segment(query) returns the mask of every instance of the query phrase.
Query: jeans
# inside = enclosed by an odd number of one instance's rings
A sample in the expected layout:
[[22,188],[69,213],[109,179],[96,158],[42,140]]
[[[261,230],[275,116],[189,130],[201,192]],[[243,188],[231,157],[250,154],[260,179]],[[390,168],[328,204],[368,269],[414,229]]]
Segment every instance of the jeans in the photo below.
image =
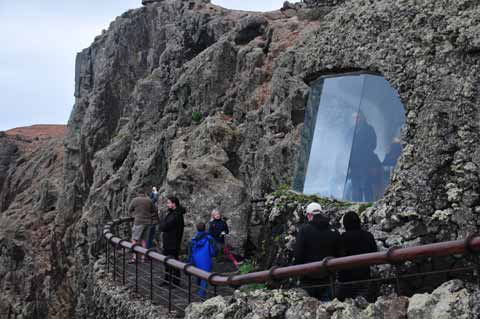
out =
[[153,224],[148,226],[148,235],[146,244],[146,248],[149,249],[153,247],[153,239],[154,241],[156,226],[158,225]]
[[207,295],[207,288],[208,284],[207,280],[202,279],[198,278],[197,281],[197,285],[199,285],[199,287],[197,291],[197,295],[202,298],[205,298]]

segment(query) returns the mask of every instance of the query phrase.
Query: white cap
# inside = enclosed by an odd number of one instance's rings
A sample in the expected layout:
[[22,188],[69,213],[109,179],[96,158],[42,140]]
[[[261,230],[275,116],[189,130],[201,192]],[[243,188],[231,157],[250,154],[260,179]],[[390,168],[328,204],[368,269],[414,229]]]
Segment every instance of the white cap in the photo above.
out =
[[309,204],[306,209],[306,213],[312,213],[314,215],[322,213],[322,208],[320,204],[315,202],[313,202]]

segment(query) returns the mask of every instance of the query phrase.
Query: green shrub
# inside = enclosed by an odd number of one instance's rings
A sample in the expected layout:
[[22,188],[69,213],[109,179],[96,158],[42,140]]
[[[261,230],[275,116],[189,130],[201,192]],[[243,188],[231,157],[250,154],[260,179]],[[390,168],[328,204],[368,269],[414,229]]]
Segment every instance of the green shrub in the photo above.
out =
[[196,111],[193,111],[191,114],[192,121],[196,123],[199,123],[200,122],[202,117],[200,113]]
[[[239,269],[240,274],[245,274],[250,273],[255,271],[255,265],[250,261],[249,260],[245,260]],[[257,284],[248,284],[241,287],[242,292],[243,291],[251,291],[260,289],[264,289],[266,288],[265,284],[261,284],[255,283]]]

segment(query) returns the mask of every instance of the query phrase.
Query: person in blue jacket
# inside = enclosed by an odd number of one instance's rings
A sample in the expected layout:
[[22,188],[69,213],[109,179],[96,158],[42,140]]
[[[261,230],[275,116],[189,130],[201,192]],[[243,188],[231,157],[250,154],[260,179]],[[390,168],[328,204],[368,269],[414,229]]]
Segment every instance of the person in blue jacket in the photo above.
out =
[[[196,267],[209,272],[212,270],[212,257],[216,256],[216,247],[215,242],[211,235],[206,232],[206,228],[205,223],[200,222],[196,225],[197,231],[196,235],[192,239],[189,245],[189,263],[193,264]],[[198,284],[200,287],[197,293],[199,297],[205,298],[206,296],[207,281],[205,280],[198,279]]]

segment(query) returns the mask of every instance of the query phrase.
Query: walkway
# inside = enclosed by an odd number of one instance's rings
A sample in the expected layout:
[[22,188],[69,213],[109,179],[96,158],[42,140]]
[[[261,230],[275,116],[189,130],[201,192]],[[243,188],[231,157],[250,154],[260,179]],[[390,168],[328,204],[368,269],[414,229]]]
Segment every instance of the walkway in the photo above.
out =
[[[405,295],[405,283],[409,281],[419,282],[427,276],[436,276],[467,275],[470,281],[476,280],[480,286],[480,236],[472,235],[465,239],[404,248],[394,247],[386,251],[336,258],[326,258],[319,262],[283,267],[274,267],[270,269],[247,274],[232,274],[233,266],[229,264],[216,264],[213,272],[207,272],[178,260],[163,255],[152,249],[148,250],[138,245],[133,245],[127,240],[121,238],[130,238],[127,234],[132,217],[111,222],[105,226],[103,233],[106,242],[107,270],[115,282],[125,285],[157,304],[163,305],[170,310],[182,315],[187,305],[195,301],[201,301],[216,295],[232,295],[234,286],[258,283],[282,284],[286,280],[320,272],[330,273],[330,283],[320,286],[329,286],[334,295],[339,285],[336,281],[336,271],[364,266],[383,265],[391,265],[391,273],[387,272],[385,277],[359,282],[343,283],[339,284],[361,285],[368,283],[385,284],[395,289],[398,295]],[[423,257],[422,268],[402,274],[401,266],[406,262],[413,261]],[[433,258],[446,257],[458,261],[445,268],[440,269],[434,267]],[[200,298],[197,294],[198,289],[197,278],[201,278],[209,283],[208,290],[205,298]],[[132,253],[148,256],[146,263],[127,264]],[[164,280],[166,268],[176,270],[180,274],[177,285],[174,280]],[[424,269],[430,262],[431,268]]]

